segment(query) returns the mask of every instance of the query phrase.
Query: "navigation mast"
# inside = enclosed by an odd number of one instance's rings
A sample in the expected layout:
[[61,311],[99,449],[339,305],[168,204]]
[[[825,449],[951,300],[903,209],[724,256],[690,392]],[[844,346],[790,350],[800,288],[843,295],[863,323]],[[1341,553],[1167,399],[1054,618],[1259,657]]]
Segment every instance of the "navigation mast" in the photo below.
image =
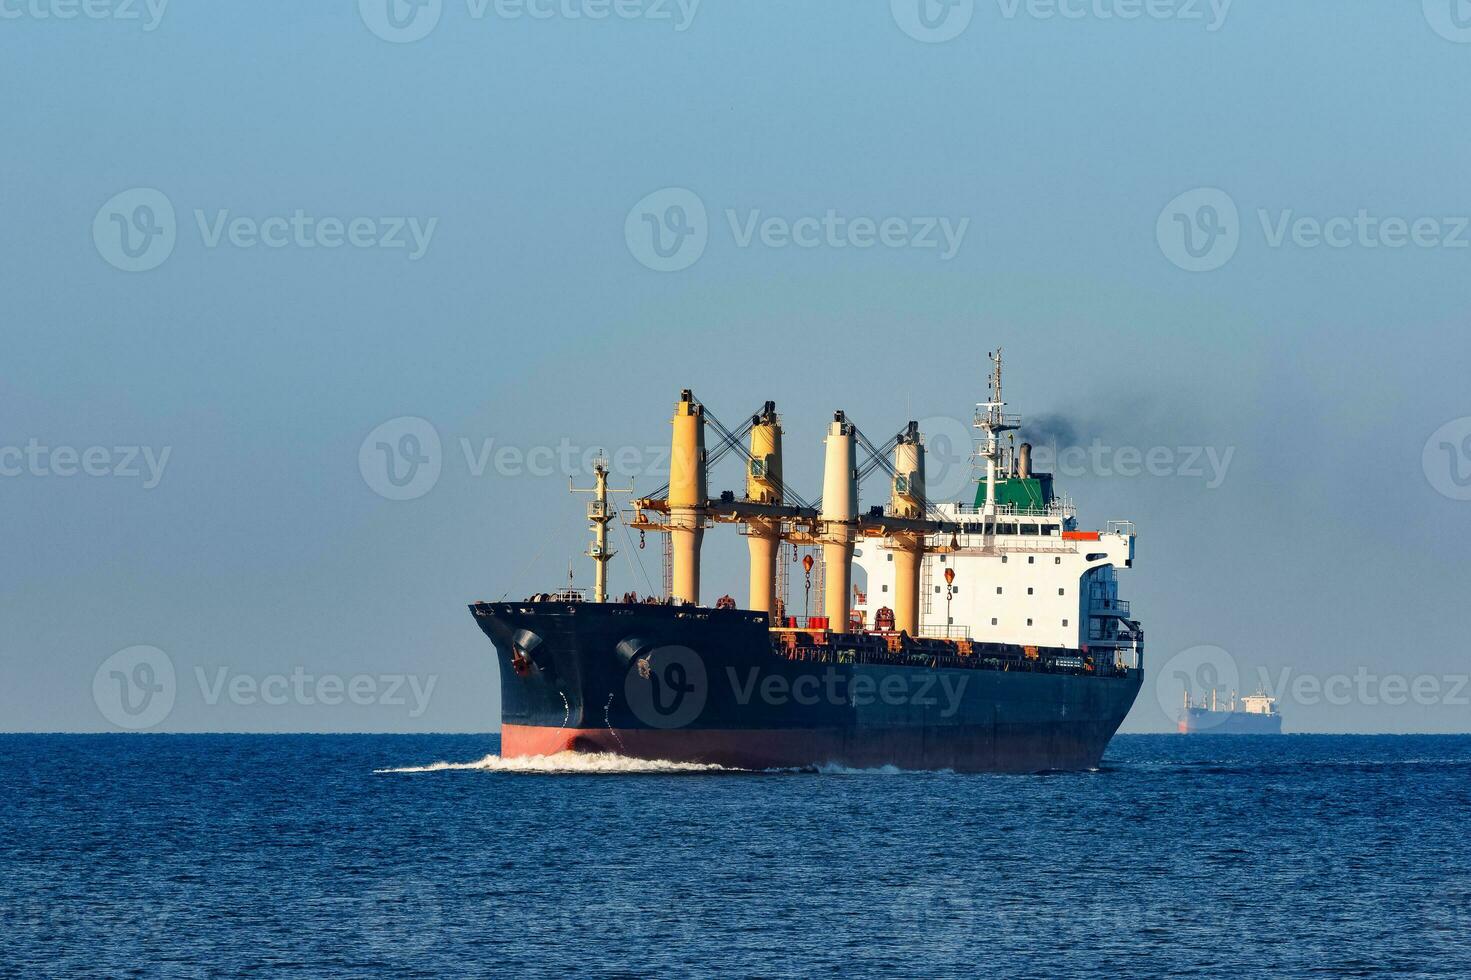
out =
[[994,517],[996,513],[996,485],[1000,469],[1001,449],[998,437],[1003,433],[1020,428],[1020,416],[1006,415],[1003,411],[1005,405],[1002,392],[1002,350],[999,346],[995,351],[987,354],[993,364],[992,377],[987,381],[991,400],[977,405],[974,426],[984,434],[984,441],[977,453],[986,461],[986,493],[983,514],[988,517]]
[[599,603],[607,602],[607,564],[616,553],[608,548],[608,525],[617,515],[608,507],[608,496],[609,492],[622,493],[632,492],[632,488],[609,489],[608,484],[608,467],[601,457],[594,464],[595,487],[591,488],[576,488],[569,477],[569,492],[583,492],[595,494],[594,500],[588,503],[588,519],[594,536],[586,554],[595,561],[595,581],[593,601]]

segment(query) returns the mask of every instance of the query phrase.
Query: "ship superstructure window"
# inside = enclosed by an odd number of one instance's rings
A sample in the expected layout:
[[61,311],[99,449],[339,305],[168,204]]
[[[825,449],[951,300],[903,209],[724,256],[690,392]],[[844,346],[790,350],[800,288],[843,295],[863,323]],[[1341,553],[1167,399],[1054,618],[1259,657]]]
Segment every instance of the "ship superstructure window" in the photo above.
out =
[[1029,627],[1033,625],[1033,620],[1029,618],[1028,618],[1026,622],[1027,626],[1029,626]]
[[1061,625],[1065,628],[1069,625],[1069,621],[1067,619],[1063,619]]
[[1028,559],[1028,564],[1035,564],[1035,556],[1030,556],[1029,554]]
[[1003,594],[1003,587],[998,586],[995,592],[999,595]]
[[1006,555],[1002,555],[1001,558],[1001,562],[1004,564],[1008,562],[1008,556]]
[[1058,595],[1061,596],[1065,595],[1065,589],[1063,588],[1059,588],[1058,591]]
[[991,625],[995,627],[998,623],[998,622],[997,618],[993,617],[991,620]]
[[1034,588],[1032,587],[1028,587],[1027,590],[1027,594],[1029,595],[1033,595],[1034,593]]

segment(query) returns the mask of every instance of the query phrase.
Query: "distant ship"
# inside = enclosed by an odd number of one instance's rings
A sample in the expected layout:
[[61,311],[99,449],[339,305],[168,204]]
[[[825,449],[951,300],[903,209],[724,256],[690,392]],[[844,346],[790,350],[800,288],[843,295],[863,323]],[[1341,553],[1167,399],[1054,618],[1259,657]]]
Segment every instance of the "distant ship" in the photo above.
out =
[[[1133,567],[1136,532],[1127,521],[1081,530],[1071,502],[1054,492],[1052,474],[1032,471],[1030,445],[1001,442],[1022,421],[1003,412],[1000,350],[996,351],[988,400],[977,405],[975,459],[982,465],[972,499],[932,504],[926,497],[924,440],[914,421],[878,447],[841,411],[827,427],[822,495],[810,504],[783,482],[782,426],[771,401],[732,431],[685,389],[674,407],[670,485],[635,501],[624,526],[640,535],[660,533],[665,543],[662,596],[607,595],[608,524],[619,517],[609,496],[608,471],[600,462],[588,512],[596,577],[591,597],[571,587],[522,600],[474,603],[470,611],[497,651],[501,681],[503,757],[589,752],[752,769],[837,766],[1007,772],[1095,768],[1142,686],[1143,631],[1118,591],[1115,569]],[[707,527],[737,524],[750,551],[748,608],[729,596],[702,605],[700,551]],[[744,492],[707,493],[707,469],[727,453],[744,461]],[[858,507],[859,480],[877,470],[887,471],[886,506]],[[719,443],[706,452],[707,428]]]
[[1234,691],[1227,701],[1218,701],[1217,691],[1211,690],[1208,703],[1204,698],[1197,702],[1186,692],[1183,710],[1178,723],[1178,731],[1182,734],[1281,734],[1282,721],[1276,700],[1259,690],[1256,694],[1237,698]]

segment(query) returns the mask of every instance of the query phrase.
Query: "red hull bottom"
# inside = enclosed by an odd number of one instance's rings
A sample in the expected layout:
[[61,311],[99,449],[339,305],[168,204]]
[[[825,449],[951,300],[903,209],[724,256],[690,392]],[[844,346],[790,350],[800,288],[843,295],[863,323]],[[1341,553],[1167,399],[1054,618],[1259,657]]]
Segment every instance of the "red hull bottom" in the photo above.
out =
[[853,768],[897,767],[902,769],[992,772],[1023,772],[1096,769],[1112,733],[1084,725],[1038,729],[1028,727],[927,730],[923,729],[887,730],[776,729],[748,730],[681,729],[677,730],[553,728],[504,724],[501,734],[502,758],[554,755],[561,752],[608,753],[640,759],[717,765],[750,770],[838,765]]

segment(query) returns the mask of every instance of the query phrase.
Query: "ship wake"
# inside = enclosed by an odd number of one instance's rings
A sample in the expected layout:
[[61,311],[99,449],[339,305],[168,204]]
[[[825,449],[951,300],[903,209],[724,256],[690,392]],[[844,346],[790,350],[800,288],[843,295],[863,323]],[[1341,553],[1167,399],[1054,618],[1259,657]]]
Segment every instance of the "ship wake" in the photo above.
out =
[[705,773],[852,775],[898,775],[907,771],[890,765],[872,768],[857,768],[834,764],[805,767],[758,769],[742,769],[711,764],[639,759],[612,753],[590,753],[570,751],[547,755],[504,758],[493,753],[473,762],[436,762],[425,765],[376,769],[375,774],[408,774],[453,771],[483,771],[534,774],[591,774],[596,775]]
[[611,753],[585,753],[568,751],[547,755],[504,758],[493,753],[473,762],[437,762],[426,765],[389,768],[374,770],[380,774],[394,774],[468,770],[538,774],[620,774],[738,772],[719,765],[636,759]]

